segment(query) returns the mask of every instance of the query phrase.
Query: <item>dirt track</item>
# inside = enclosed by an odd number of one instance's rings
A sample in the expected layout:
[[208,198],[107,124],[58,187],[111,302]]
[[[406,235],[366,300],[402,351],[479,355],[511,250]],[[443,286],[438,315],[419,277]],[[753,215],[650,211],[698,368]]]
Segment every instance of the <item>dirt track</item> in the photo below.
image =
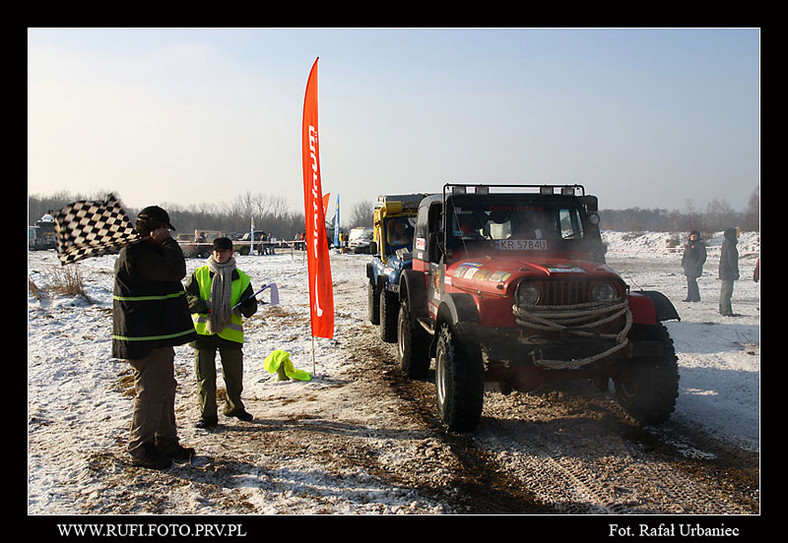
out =
[[[413,461],[423,470],[380,472],[401,484],[404,480],[448,504],[458,513],[744,514],[758,512],[758,456],[726,445],[672,423],[655,430],[642,429],[628,420],[609,393],[600,392],[589,383],[568,383],[548,391],[503,395],[492,387],[487,391],[481,427],[474,435],[451,435],[442,430],[435,414],[432,375],[424,381],[408,381],[397,372],[394,349],[369,340],[368,347],[355,349],[359,364],[376,359],[385,364],[386,372],[358,370],[367,377],[367,392],[377,397],[394,394],[411,419],[418,420],[430,437],[431,447],[414,451]],[[439,478],[427,476],[432,473],[442,473]],[[382,419],[381,427],[390,426]]]
[[[185,426],[181,438],[199,453],[191,464],[160,472],[131,467],[123,451],[126,427],[117,425],[118,447],[91,454],[89,481],[80,480],[69,500],[74,512],[88,514],[308,514],[541,514],[611,515],[632,514],[750,515],[759,513],[759,467],[757,454],[740,450],[672,422],[657,429],[642,429],[627,419],[610,392],[600,392],[589,383],[568,383],[543,391],[505,395],[492,388],[487,391],[481,427],[473,435],[446,434],[436,416],[432,371],[424,381],[407,380],[397,368],[395,346],[380,342],[377,327],[361,321],[334,343],[347,360],[344,373],[322,381],[319,389],[302,387],[260,398],[251,394],[244,400],[256,419],[250,422],[231,421],[210,432]],[[191,420],[195,401],[189,364],[179,365],[179,420]],[[120,374],[117,387],[129,387],[128,375]]]
[[[671,423],[660,429],[643,429],[627,420],[610,393],[600,392],[589,383],[569,383],[545,392],[503,394],[495,390],[487,390],[481,428],[471,436],[445,433],[435,412],[432,375],[420,382],[405,379],[396,366],[395,347],[379,341],[376,328],[365,323],[341,347],[348,357],[348,373],[326,384],[321,393],[294,400],[289,396],[247,400],[247,408],[262,415],[251,423],[226,424],[211,432],[191,430],[184,440],[199,451],[193,463],[161,473],[130,467],[120,448],[93,456],[92,471],[102,491],[74,497],[75,506],[89,514],[174,513],[268,514],[273,513],[330,514],[345,511],[355,513],[456,514],[755,514],[759,513],[758,457]],[[191,387],[185,387],[184,409],[191,409]],[[320,472],[318,481],[304,479],[304,473]],[[184,367],[180,382],[188,382],[188,370]],[[382,505],[393,500],[408,504],[400,506]],[[271,496],[282,496],[280,505],[272,504]]]

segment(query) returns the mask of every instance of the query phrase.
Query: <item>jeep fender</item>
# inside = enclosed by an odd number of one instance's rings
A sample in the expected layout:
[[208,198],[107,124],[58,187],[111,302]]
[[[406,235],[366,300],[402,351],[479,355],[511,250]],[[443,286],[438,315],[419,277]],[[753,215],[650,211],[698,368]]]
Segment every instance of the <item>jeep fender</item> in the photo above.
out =
[[428,313],[427,306],[427,299],[426,278],[423,272],[417,271],[410,269],[406,269],[401,273],[399,284],[399,291],[400,301],[407,300],[412,318],[422,318],[427,317]]
[[628,296],[629,303],[633,318],[633,322],[637,324],[653,324],[668,320],[681,320],[675,307],[669,299],[663,294],[657,291],[637,291]]
[[443,324],[448,324],[458,335],[461,340],[475,342],[474,327],[479,321],[478,311],[474,299],[471,295],[462,293],[451,293],[444,296],[439,306],[436,320],[434,324],[435,330],[430,347],[430,356],[435,357],[438,340],[440,336],[439,332]]
[[479,322],[479,317],[477,308],[473,297],[469,294],[457,293],[452,293],[444,296],[440,304],[438,311],[436,327],[443,323],[447,323],[454,327],[458,324],[464,323],[475,324]]

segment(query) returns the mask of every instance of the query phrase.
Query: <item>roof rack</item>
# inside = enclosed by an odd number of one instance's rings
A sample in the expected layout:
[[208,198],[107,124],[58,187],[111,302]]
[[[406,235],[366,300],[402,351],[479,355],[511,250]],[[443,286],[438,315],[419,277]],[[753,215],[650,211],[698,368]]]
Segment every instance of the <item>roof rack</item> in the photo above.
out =
[[540,185],[518,184],[477,184],[455,183],[446,183],[443,188],[444,196],[446,195],[447,191],[451,194],[467,194],[472,192],[476,194],[489,194],[491,189],[507,188],[528,189],[536,191],[540,194],[545,195],[556,195],[573,196],[577,195],[584,196],[585,192],[584,186],[577,184],[568,184],[560,185],[546,184]]
[[411,194],[387,195],[379,195],[377,205],[380,206],[384,206],[388,203],[395,202],[401,202],[403,207],[403,208],[418,207],[419,203],[426,195],[422,193],[413,193]]

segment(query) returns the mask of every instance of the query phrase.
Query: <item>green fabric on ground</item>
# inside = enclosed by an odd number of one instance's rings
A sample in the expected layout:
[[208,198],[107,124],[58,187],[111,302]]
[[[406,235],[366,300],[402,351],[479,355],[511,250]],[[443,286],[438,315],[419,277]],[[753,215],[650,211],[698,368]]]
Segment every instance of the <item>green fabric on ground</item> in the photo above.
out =
[[264,367],[267,372],[274,374],[283,369],[285,375],[289,378],[305,381],[311,380],[311,374],[303,370],[295,369],[293,363],[290,359],[290,354],[285,351],[277,349],[270,354],[264,361]]

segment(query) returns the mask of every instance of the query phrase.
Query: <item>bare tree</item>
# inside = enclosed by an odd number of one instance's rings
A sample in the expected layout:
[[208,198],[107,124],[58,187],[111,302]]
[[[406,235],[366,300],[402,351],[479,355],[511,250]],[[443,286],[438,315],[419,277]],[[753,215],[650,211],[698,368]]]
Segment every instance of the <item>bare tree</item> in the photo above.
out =
[[759,231],[760,221],[760,199],[759,188],[757,186],[751,195],[744,213],[743,222],[743,226],[746,230],[755,231]]
[[731,207],[726,200],[714,199],[707,204],[705,215],[705,229],[711,231],[720,230],[731,227],[737,226],[739,222],[737,214]]
[[372,201],[365,200],[355,204],[353,207],[350,215],[348,224],[352,227],[358,227],[363,226],[365,227],[373,225],[373,213],[374,205]]

